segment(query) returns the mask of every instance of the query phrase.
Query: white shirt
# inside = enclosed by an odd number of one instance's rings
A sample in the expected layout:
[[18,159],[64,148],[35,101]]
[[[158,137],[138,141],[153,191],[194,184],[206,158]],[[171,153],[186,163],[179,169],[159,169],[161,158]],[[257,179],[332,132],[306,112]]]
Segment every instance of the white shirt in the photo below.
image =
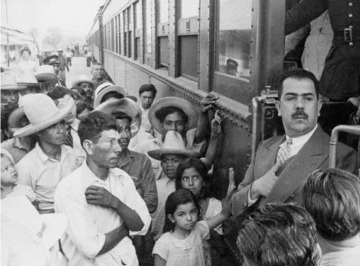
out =
[[75,118],[73,122],[70,126],[70,131],[73,141],[73,149],[76,155],[77,163],[79,165],[81,165],[86,158],[86,153],[81,144],[80,137],[79,139],[78,132],[78,128],[80,121],[79,119]]
[[162,171],[160,177],[160,178],[156,180],[156,186],[158,194],[158,205],[156,210],[153,215],[152,232],[154,240],[156,241],[161,235],[162,234],[165,221],[165,205],[167,198],[170,194],[176,190],[175,187],[175,180],[172,180],[167,177]]
[[61,156],[60,161],[50,158],[43,152],[38,143],[36,143],[35,148],[32,150],[19,161],[17,165],[18,173],[18,183],[26,185],[31,187],[35,193],[36,198],[39,202],[39,208],[44,211],[53,209],[55,190],[60,181],[78,167],[75,154],[71,147],[64,145],[61,146]]
[[107,266],[118,265],[137,266],[138,262],[135,249],[129,237],[124,238],[111,250],[101,255],[97,255],[104,245],[105,239],[105,234],[120,226],[123,222],[119,215],[111,209],[95,205],[90,205],[86,203],[85,192],[86,188],[92,185],[103,187],[113,194],[129,207],[137,212],[144,224],[142,230],[138,232],[130,232],[130,235],[145,235],[151,222],[151,218],[145,203],[137,192],[134,184],[130,176],[123,171],[117,168],[110,169],[108,178],[104,181],[100,179],[90,170],[85,161],[78,169],[66,177],[59,185],[55,194],[55,211],[66,215],[68,219],[68,226],[64,236],[61,241],[63,250],[69,260],[69,265],[102,265]]

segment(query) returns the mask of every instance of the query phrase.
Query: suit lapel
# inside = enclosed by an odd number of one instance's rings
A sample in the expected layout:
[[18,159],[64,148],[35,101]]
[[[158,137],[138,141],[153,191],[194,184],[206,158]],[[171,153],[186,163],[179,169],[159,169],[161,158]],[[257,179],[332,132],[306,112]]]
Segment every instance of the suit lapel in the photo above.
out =
[[280,144],[285,141],[285,134],[284,136],[274,139],[275,140],[270,143],[265,144],[260,152],[259,150],[256,159],[254,170],[254,175],[255,179],[257,179],[264,175],[267,171],[273,167],[275,163],[278,149]]
[[302,185],[306,182],[307,176],[315,170],[319,168],[328,157],[328,153],[329,137],[323,132],[319,126],[312,136],[309,140],[287,166],[280,175],[273,188],[264,202],[264,203],[277,202],[284,202]]

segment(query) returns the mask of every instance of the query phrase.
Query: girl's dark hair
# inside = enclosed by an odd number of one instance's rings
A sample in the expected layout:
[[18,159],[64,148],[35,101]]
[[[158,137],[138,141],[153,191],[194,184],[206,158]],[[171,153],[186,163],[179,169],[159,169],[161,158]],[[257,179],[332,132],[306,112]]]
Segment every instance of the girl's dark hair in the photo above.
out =
[[197,200],[205,199],[211,197],[212,197],[211,188],[211,179],[209,175],[208,174],[207,168],[203,162],[198,158],[188,158],[186,159],[180,163],[176,171],[176,177],[175,184],[176,190],[182,189],[181,181],[183,173],[186,169],[193,168],[199,173],[202,178],[204,184],[200,193],[197,197]]
[[169,214],[173,216],[178,206],[184,204],[193,202],[200,213],[200,206],[196,198],[193,194],[193,193],[188,190],[184,189],[181,189],[171,193],[168,197],[165,204],[165,222],[163,230],[163,233],[168,232],[173,232],[175,228],[175,224],[171,222],[168,216]]

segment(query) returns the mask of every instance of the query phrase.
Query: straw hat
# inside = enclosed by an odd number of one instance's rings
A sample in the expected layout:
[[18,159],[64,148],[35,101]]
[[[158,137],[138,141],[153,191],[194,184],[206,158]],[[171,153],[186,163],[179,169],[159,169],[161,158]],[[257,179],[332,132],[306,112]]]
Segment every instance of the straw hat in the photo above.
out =
[[105,82],[101,84],[95,89],[94,95],[95,99],[99,93],[105,88],[114,85],[110,82]]
[[1,90],[22,90],[27,88],[25,85],[17,83],[17,79],[14,73],[12,72],[1,72]]
[[98,91],[98,94],[95,94],[94,97],[94,106],[95,108],[100,105],[101,102],[103,98],[107,93],[112,92],[117,92],[123,95],[124,97],[128,95],[127,91],[123,88],[117,85],[112,85],[110,86],[104,87],[102,90]]
[[46,65],[60,64],[59,60],[58,59],[58,55],[51,55],[43,59],[43,64]]
[[94,111],[101,111],[101,112],[115,116],[118,114],[122,114],[128,116],[132,119],[131,126],[131,138],[135,136],[138,132],[140,128],[141,124],[141,120],[142,118],[141,116],[142,112],[139,106],[132,100],[128,98],[123,98],[121,99],[112,99],[103,103],[96,107]]
[[18,68],[17,68],[13,70],[14,74],[15,74],[16,80],[19,85],[23,85],[27,87],[35,87],[39,86],[39,84],[36,78],[34,73],[30,70]]
[[66,106],[65,108],[61,109],[58,108],[50,97],[46,95],[42,94],[28,94],[23,97],[27,96],[27,99],[24,103],[24,112],[31,124],[19,129],[14,132],[14,137],[24,137],[35,133],[47,128],[52,125],[57,123],[64,119],[71,109],[71,106]]
[[157,111],[162,109],[166,107],[175,107],[183,111],[187,115],[188,119],[188,129],[191,129],[196,127],[197,123],[197,114],[194,108],[190,102],[182,98],[176,97],[164,97],[154,102],[149,111],[149,113],[148,117],[151,124],[158,132],[163,133],[162,123],[160,121],[155,115]]
[[171,130],[166,133],[164,141],[161,149],[157,149],[148,151],[148,155],[153,158],[157,160],[161,160],[161,156],[169,154],[174,155],[181,155],[187,157],[198,157],[199,153],[186,149],[184,141],[180,133]]
[[81,75],[79,78],[72,83],[72,87],[78,86],[82,83],[88,83],[92,85],[94,89],[95,85],[95,82],[89,78],[89,77],[85,75]]
[[[67,222],[65,215],[61,214],[46,214],[40,215],[35,208],[25,196],[21,196],[11,196],[1,200],[1,216],[2,226],[6,223],[10,227],[18,228],[24,232],[24,234],[29,235],[33,238],[39,239],[46,248],[49,249],[54,246],[58,240],[64,233],[66,228]],[[2,237],[5,232],[2,229]]]
[[54,71],[53,67],[50,65],[43,65],[39,67],[38,71],[35,75],[36,78],[38,82],[54,82],[54,83],[58,82],[58,78]]

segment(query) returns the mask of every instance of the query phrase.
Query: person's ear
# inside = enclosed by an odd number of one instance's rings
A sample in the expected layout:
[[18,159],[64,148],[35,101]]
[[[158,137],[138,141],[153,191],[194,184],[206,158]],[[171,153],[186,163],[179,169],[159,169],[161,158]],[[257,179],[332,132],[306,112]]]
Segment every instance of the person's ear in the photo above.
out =
[[173,215],[169,214],[168,213],[167,218],[173,223],[175,223],[175,219],[174,219]]
[[282,117],[281,116],[281,114],[280,101],[276,100],[275,102],[275,106],[278,112],[278,116]]
[[83,147],[87,154],[92,155],[93,153],[93,147],[94,145],[92,141],[91,140],[87,140],[87,139],[83,141]]

